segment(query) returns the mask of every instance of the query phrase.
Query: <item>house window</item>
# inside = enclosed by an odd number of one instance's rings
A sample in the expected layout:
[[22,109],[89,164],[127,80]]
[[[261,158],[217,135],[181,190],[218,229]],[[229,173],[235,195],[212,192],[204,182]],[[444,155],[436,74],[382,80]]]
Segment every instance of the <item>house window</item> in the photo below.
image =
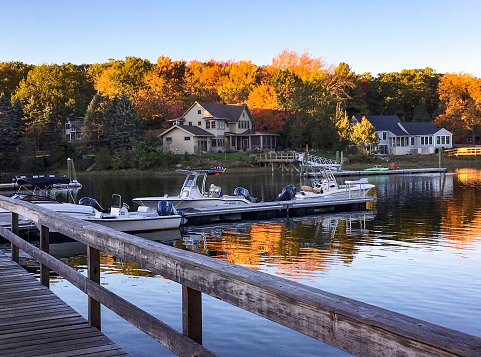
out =
[[172,141],[172,137],[166,137],[165,141],[166,139],[166,143],[171,143]]
[[411,146],[414,146],[415,144],[415,137],[411,137]]
[[440,145],[440,140],[441,140],[440,136],[437,136],[437,145]]
[[429,138],[429,145],[433,145],[433,138],[431,135]]
[[199,108],[198,113],[198,114],[202,114],[202,112]]
[[66,129],[70,129],[70,123],[66,123],[65,126]]
[[223,121],[217,121],[217,129],[224,130],[225,128],[225,122]]
[[450,145],[450,136],[446,136],[446,144],[449,145]]
[[185,138],[184,136],[184,141],[190,141],[191,139],[191,137],[190,136],[186,136]]
[[211,128],[214,129],[216,128],[216,121],[211,121]]
[[192,126],[192,122],[189,122],[188,125],[191,126]]
[[386,140],[387,136],[387,132],[382,132],[382,140]]
[[200,121],[198,121],[198,126],[201,126],[202,124],[202,122]]
[[208,121],[206,121],[206,129],[210,129],[210,122]]
[[444,145],[446,143],[445,140],[445,136],[441,136],[441,145]]

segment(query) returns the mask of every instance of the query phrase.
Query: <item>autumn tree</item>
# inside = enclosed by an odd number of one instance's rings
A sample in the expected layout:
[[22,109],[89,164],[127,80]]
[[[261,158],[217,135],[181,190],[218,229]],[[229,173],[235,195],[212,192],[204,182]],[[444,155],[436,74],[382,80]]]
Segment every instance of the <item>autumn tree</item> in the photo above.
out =
[[194,60],[188,63],[185,79],[186,100],[189,105],[195,101],[202,101],[216,103],[220,103],[221,99],[218,93],[218,89],[220,85],[224,64],[211,59],[210,61],[204,63]]
[[336,114],[334,118],[335,128],[336,126],[340,146],[342,149],[346,148],[351,141],[353,130],[353,125],[346,112],[341,107],[340,101],[336,107]]
[[436,118],[435,125],[442,126],[451,131],[455,131],[458,135],[464,133],[468,130],[472,133],[474,143],[474,130],[481,125],[481,79],[475,77],[471,75],[462,73],[458,74],[446,74],[441,78],[438,88],[440,99],[444,105],[445,111]]
[[186,68],[186,61],[172,61],[169,57],[161,56],[151,70],[144,75],[144,87],[136,92],[133,98],[134,104],[147,127],[153,129],[159,128],[169,119],[175,117],[179,110],[183,112],[185,93],[184,83]]
[[124,93],[128,95],[131,99],[134,98],[135,93],[144,88],[145,88],[144,76],[152,69],[152,64],[147,60],[135,57],[126,57],[126,60],[110,60],[107,64],[93,65],[89,67],[89,72],[93,79],[95,89],[103,95],[107,95],[110,97]]
[[370,145],[370,147],[377,146],[378,142],[379,142],[379,138],[376,133],[374,126],[363,116],[361,122],[355,125],[352,131],[351,139],[354,143],[362,148],[362,153],[365,154],[367,153],[367,149]]
[[26,78],[21,81],[15,93],[14,97],[20,99],[22,103],[30,103],[24,108],[27,115],[31,112],[36,112],[43,111],[47,106],[56,114],[63,118],[67,118],[71,113],[79,116],[83,115],[94,93],[93,86],[87,75],[87,67],[83,65],[79,66],[68,63],[60,66],[55,64],[37,66],[29,72]]
[[256,83],[258,68],[257,66],[252,64],[251,61],[241,61],[237,62],[233,62],[227,63],[224,67],[225,76],[222,76],[220,85],[218,89],[218,93],[222,100],[227,104],[235,104],[245,102]]
[[0,62],[0,94],[4,94],[9,101],[17,88],[20,82],[26,78],[29,71],[33,69],[34,66],[25,64],[21,62]]

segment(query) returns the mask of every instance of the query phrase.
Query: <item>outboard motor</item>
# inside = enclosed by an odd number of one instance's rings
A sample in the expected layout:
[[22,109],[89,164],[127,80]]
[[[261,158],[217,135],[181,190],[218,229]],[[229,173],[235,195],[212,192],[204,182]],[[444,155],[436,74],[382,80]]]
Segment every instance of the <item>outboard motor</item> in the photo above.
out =
[[89,197],[84,197],[79,200],[79,205],[89,206],[92,207],[98,211],[103,213],[107,213],[110,211],[107,209],[105,209],[101,207],[97,200],[94,199]]
[[158,215],[161,216],[168,216],[177,213],[174,207],[171,202],[163,200],[162,200],[158,202],[157,211]]
[[287,185],[278,196],[276,199],[276,201],[286,201],[295,199],[296,189],[294,185]]
[[257,199],[251,196],[250,195],[248,190],[242,187],[238,187],[234,190],[233,195],[236,196],[243,196],[249,201],[254,203],[257,202]]

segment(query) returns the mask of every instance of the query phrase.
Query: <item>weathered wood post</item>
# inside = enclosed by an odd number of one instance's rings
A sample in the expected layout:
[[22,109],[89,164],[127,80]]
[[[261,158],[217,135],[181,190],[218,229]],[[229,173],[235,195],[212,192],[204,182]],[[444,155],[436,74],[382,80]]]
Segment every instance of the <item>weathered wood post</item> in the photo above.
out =
[[[95,283],[100,284],[100,251],[90,246],[87,246],[87,258],[88,278]],[[101,306],[100,302],[96,300],[89,296],[88,299],[88,320],[90,325],[96,328],[100,331],[101,329]]]
[[[45,252],[49,254],[49,228],[45,226],[41,225],[40,228],[40,249]],[[43,264],[40,264],[40,283],[45,286],[49,288],[49,280],[50,272],[48,267]]]
[[183,328],[183,334],[198,343],[202,345],[202,301],[201,292],[183,285],[182,288],[182,306]]
[[[16,235],[18,235],[19,231],[19,217],[17,213],[12,212],[11,215],[11,232],[15,234]],[[19,248],[11,242],[11,257],[12,261],[19,262]]]

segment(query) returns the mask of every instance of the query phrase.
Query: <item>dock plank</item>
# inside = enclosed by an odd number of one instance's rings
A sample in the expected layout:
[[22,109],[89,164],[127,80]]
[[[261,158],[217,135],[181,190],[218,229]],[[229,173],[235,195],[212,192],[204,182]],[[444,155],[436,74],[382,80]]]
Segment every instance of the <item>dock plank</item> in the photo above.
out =
[[39,281],[0,251],[0,356],[49,356],[53,357],[94,356],[129,356],[121,348],[95,328],[88,325],[87,321],[46,287],[40,285]]

